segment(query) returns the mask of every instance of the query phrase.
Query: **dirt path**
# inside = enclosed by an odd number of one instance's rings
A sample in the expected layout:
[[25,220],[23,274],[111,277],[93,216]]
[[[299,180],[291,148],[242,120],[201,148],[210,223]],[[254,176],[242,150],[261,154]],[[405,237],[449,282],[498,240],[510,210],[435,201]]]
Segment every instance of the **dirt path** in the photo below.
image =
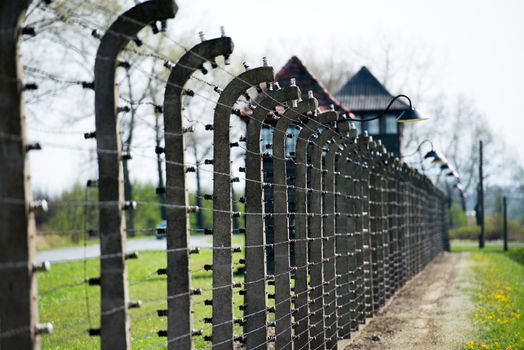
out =
[[465,290],[469,286],[468,277],[468,270],[470,262],[467,254],[451,254],[447,253],[436,258],[429,266],[406,285],[362,330],[354,334],[352,340],[341,348],[347,350],[353,349],[394,350],[421,350],[428,349],[449,350],[458,349],[468,340],[472,330],[469,317],[473,307]]

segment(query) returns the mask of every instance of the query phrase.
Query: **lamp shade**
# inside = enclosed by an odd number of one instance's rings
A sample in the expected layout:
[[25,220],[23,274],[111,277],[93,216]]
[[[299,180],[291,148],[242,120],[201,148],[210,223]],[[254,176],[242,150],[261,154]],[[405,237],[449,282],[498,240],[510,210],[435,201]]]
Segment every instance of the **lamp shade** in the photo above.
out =
[[410,109],[402,111],[398,116],[396,120],[399,123],[417,122],[429,119],[429,118],[420,114],[415,108],[411,107]]
[[447,176],[451,177],[452,176],[458,179],[459,179],[459,175],[457,171],[455,170],[451,170],[451,171],[447,173]]
[[437,156],[437,154],[434,150],[430,150],[429,153],[428,151],[424,157],[424,159],[433,158]]
[[440,154],[438,153],[440,152],[435,152],[434,158],[432,162],[434,164],[442,164],[446,163],[446,161],[445,157]]

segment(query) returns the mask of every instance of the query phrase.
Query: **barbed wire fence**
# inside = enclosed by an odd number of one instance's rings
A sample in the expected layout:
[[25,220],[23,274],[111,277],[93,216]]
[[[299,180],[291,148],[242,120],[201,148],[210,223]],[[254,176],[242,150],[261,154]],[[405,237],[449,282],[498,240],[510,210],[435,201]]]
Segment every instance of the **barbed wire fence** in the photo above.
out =
[[[444,195],[426,177],[387,153],[383,146],[364,133],[359,135],[348,117],[331,111],[321,113],[312,93],[302,102],[300,87],[294,82],[281,89],[266,58],[257,69],[245,65],[241,74],[225,68],[235,47],[222,28],[220,37],[207,40],[201,32],[200,43],[188,49],[166,32],[166,21],[176,16],[177,8],[172,0],[153,0],[139,3],[122,14],[94,0],[85,2],[115,21],[106,29],[84,13],[75,13],[75,3],[54,7],[51,1],[41,1],[28,10],[63,14],[22,26],[21,19],[30,1],[1,3],[1,46],[0,89],[2,117],[0,123],[0,197],[0,349],[77,348],[128,349],[135,348],[292,349],[336,349],[339,341],[347,338],[379,310],[391,296],[447,246]],[[92,80],[70,79],[56,73],[19,63],[17,48],[20,35],[38,38],[58,20],[99,40]],[[86,137],[86,146],[60,141],[29,143],[26,136],[23,95],[37,102],[47,97],[47,93],[74,86],[94,91],[96,131],[76,132],[43,126],[45,132]],[[34,200],[29,180],[28,151],[58,149],[92,157],[95,139],[99,174],[87,181],[81,197],[68,200]],[[82,237],[84,255],[77,261],[54,259],[53,268],[35,258],[36,240],[35,211],[58,208],[79,208],[71,219],[80,220],[80,227],[38,234]],[[126,214],[142,206],[165,209],[167,226],[139,229],[167,234],[165,254],[141,256],[127,249],[127,237],[138,230],[126,228]],[[158,201],[129,201],[124,195],[122,162],[137,159],[156,164],[159,158],[165,165],[166,186],[157,188]],[[163,134],[164,143],[123,150],[119,122],[134,107],[148,108],[164,118],[163,127],[143,122]],[[163,102],[119,96],[118,88],[126,88],[118,71],[132,68],[150,82],[165,86]],[[213,142],[212,155],[203,165],[188,161],[184,135],[197,132]],[[199,195],[201,202],[213,205],[194,206],[188,201],[188,182],[199,169],[213,180],[213,193]],[[175,61],[138,36],[145,27],[185,53]],[[213,220],[210,228],[190,227],[189,218],[200,211],[208,212]],[[189,117],[185,111],[198,102],[213,109],[212,113]],[[96,258],[88,255],[90,234],[100,238],[100,251]],[[216,70],[230,80],[224,87],[204,76]],[[211,241],[195,241],[193,233],[210,235]],[[66,42],[67,49],[85,55],[82,48]],[[24,82],[21,70],[40,83]],[[270,134],[270,143],[261,143],[262,132]],[[269,226],[275,235],[269,241],[265,234]],[[263,158],[272,164],[269,170],[262,167]],[[38,85],[50,87],[39,96]]]

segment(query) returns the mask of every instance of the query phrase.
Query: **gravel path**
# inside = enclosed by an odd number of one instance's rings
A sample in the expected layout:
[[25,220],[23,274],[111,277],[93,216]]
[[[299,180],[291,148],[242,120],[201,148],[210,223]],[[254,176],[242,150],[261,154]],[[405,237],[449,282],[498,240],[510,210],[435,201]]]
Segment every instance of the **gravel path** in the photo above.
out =
[[469,338],[472,331],[469,316],[473,309],[472,303],[467,295],[466,289],[470,287],[468,275],[468,271],[471,263],[467,254],[453,254],[447,253],[438,257],[419,274],[404,286],[380,312],[360,331],[352,336],[353,339],[339,348],[347,350],[357,349],[366,350],[424,350],[429,349],[448,350],[459,349]]

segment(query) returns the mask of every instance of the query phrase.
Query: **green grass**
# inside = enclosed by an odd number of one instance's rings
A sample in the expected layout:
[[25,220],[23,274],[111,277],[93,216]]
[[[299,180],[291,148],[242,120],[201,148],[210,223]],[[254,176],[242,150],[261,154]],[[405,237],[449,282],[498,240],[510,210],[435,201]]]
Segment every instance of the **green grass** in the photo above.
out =
[[[99,347],[99,337],[88,337],[87,332],[88,328],[99,328],[100,289],[96,286],[86,286],[84,282],[84,267],[87,278],[99,276],[99,259],[89,259],[84,263],[83,261],[55,264],[49,273],[39,275],[39,304],[40,318],[42,322],[52,322],[55,328],[53,333],[42,337],[42,349],[95,349]],[[157,317],[156,310],[167,308],[166,293],[166,277],[157,275],[156,269],[166,266],[166,252],[142,252],[138,260],[128,260],[130,300],[143,300],[142,308],[130,310],[132,340],[134,349],[142,349],[158,345],[159,349],[163,348],[162,343],[167,338],[158,338],[156,331],[167,328],[166,317]],[[203,301],[211,298],[212,272],[203,270],[204,264],[212,264],[212,249],[202,249],[199,254],[191,254],[192,284],[193,288],[202,288],[202,295],[193,297],[194,329],[203,329],[204,336],[211,333],[210,325],[203,322],[203,317],[211,317],[211,306],[205,306]],[[241,317],[243,312],[237,307],[243,303],[243,297],[235,293],[235,317]],[[195,337],[196,347],[201,348],[208,346],[202,337]],[[234,236],[234,245],[242,245],[242,236]],[[243,257],[243,252],[232,255],[235,262]],[[235,276],[235,281],[241,281],[242,277]],[[240,335],[240,328],[236,325],[236,332]]]
[[[520,248],[521,249],[511,249],[507,254],[508,257],[513,260],[522,265],[524,265],[524,249]],[[524,288],[524,284],[523,282],[523,287],[521,288]]]
[[[524,349],[524,264],[524,247],[512,248],[507,252],[502,253],[500,248],[492,247],[486,248],[480,253],[477,248],[470,247],[468,251],[473,251],[471,257],[474,262],[473,275],[476,287],[473,293],[473,299],[475,303],[475,310],[473,316],[473,322],[475,329],[475,336],[464,345],[464,349],[486,349],[497,350]],[[455,251],[467,251],[463,246]]]
[[451,248],[451,252],[458,253],[466,252],[470,252],[474,253],[474,252],[495,253],[499,253],[503,252],[503,248],[502,247],[492,246],[487,246],[481,250],[477,247],[479,246],[463,245],[457,245],[452,244]]
[[[454,252],[503,252],[503,245],[502,241],[486,241],[485,247],[482,249],[478,249],[478,241],[474,240],[451,240],[451,251]],[[524,248],[524,244],[519,241],[510,241],[508,244],[510,251],[514,248],[517,249]]]

